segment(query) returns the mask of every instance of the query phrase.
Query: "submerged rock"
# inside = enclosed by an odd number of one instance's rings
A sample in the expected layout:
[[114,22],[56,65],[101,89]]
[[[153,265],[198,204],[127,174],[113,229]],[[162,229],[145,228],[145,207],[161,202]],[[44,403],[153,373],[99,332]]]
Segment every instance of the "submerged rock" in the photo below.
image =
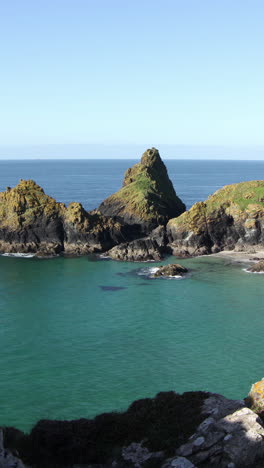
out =
[[247,271],[255,273],[260,273],[264,272],[264,260],[262,260],[248,268]]
[[170,265],[165,265],[160,267],[153,275],[153,277],[165,277],[184,276],[188,271],[189,270],[185,267],[179,264],[168,264]]
[[183,203],[177,196],[168,175],[166,167],[162,161],[157,148],[152,148],[147,150],[143,155],[140,162],[135,165],[126,172],[122,188],[117,192],[106,199],[99,207],[99,211],[104,215],[116,218],[127,224],[134,225],[138,225],[139,231],[146,234],[159,225],[165,225],[170,218],[177,216],[184,212],[186,207]]
[[252,251],[252,246],[260,245],[264,245],[264,181],[250,181],[226,186],[216,192],[204,202],[198,202],[188,211],[176,218],[169,221],[167,225],[167,233],[170,245],[174,253],[178,255],[197,255],[215,253],[223,250]]

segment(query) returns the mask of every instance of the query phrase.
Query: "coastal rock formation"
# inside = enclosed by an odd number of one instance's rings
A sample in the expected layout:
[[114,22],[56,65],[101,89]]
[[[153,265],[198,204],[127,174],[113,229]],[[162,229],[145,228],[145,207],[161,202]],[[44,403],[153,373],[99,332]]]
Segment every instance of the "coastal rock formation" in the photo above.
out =
[[63,238],[63,234],[62,213],[65,208],[63,204],[58,203],[52,198],[46,195],[41,187],[31,180],[21,180],[19,184],[13,189],[8,188],[5,192],[0,193],[0,251],[5,252],[35,252],[39,249],[49,246],[51,253],[56,254],[62,252]]
[[216,192],[205,201],[196,203],[191,209],[180,216],[169,221],[167,225],[167,234],[172,251],[177,255],[198,255],[214,253],[223,250],[246,250],[250,247],[258,245],[264,245],[264,181],[252,181],[226,186]]
[[[19,453],[26,466],[37,468],[61,466],[68,468],[83,466],[91,468],[122,468],[126,467],[139,468],[220,468],[261,468],[264,462],[264,432],[263,421],[257,414],[247,407],[244,400],[232,400],[218,394],[199,392],[189,392],[179,395],[173,392],[161,392],[154,398],[148,398],[136,401],[123,413],[104,413],[92,419],[83,419],[72,421],[61,421],[41,420],[33,428],[30,434],[26,435],[12,428],[4,428],[5,453],[12,455],[10,449]],[[6,468],[10,468],[15,465],[2,465]],[[22,463],[16,466],[23,467]]]
[[264,273],[264,260],[262,260],[248,268],[247,271],[255,273]]
[[255,411],[262,412],[264,411],[264,377],[263,379],[253,384],[247,398],[251,408],[253,408]]
[[71,203],[67,208],[63,203],[59,203],[44,193],[43,189],[32,180],[23,180],[13,189],[8,188],[5,192],[0,193],[0,252],[10,253],[19,252],[25,253],[32,252],[40,256],[48,256],[62,253],[69,254],[82,254],[107,250],[117,244],[133,237],[133,232],[113,219],[104,217],[98,212],[86,212],[80,203]]
[[169,219],[178,216],[185,211],[185,206],[182,201],[178,198],[171,182],[168,176],[166,167],[162,161],[157,149],[153,148],[147,150],[142,156],[141,161],[126,171],[122,188],[117,192],[109,197],[100,205],[98,209],[103,215],[113,217],[126,224],[138,226],[139,232],[147,234],[152,230],[159,225],[165,225]]
[[148,237],[149,238],[143,238],[128,242],[117,245],[107,252],[108,256],[115,260],[144,262],[145,261],[160,261],[162,258],[162,250],[159,246],[157,242]]
[[188,271],[188,269],[183,266],[179,264],[168,264],[170,265],[165,265],[160,267],[153,275],[153,277],[167,277],[184,276]]
[[[14,188],[7,187],[5,192],[0,193],[0,253],[35,253],[39,256],[49,256],[61,254],[74,255],[79,255],[97,252],[104,252],[117,246],[124,244],[110,255],[115,258],[130,259],[155,259],[160,258],[160,253],[167,242],[164,227],[159,225],[164,225],[170,217],[176,216],[185,210],[185,206],[176,195],[165,166],[161,159],[157,150],[153,148],[145,152],[140,162],[126,172],[124,182],[124,187],[101,204],[98,210],[87,212],[80,203],[70,203],[68,207],[45,194],[42,188],[32,180],[23,180]],[[144,237],[157,226],[159,230],[153,232],[148,240],[139,241],[127,249],[125,245],[129,242]]]

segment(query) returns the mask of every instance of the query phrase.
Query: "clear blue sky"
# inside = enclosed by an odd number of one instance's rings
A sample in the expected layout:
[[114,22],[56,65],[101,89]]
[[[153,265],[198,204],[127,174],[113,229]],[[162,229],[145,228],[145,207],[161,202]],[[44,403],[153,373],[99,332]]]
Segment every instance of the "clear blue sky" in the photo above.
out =
[[[26,151],[29,157],[39,156],[44,151],[47,157],[62,156],[66,145],[71,145],[64,152],[92,156],[92,143],[103,150],[97,154],[107,157],[109,148],[141,146],[183,145],[194,149],[193,157],[200,157],[201,148],[213,146],[231,148],[243,148],[241,158],[251,154],[251,148],[255,147],[259,157],[264,158],[264,28],[264,0],[258,0],[25,0],[0,1],[0,157],[22,155]],[[221,152],[213,150],[212,158]],[[41,145],[50,145],[41,150]]]

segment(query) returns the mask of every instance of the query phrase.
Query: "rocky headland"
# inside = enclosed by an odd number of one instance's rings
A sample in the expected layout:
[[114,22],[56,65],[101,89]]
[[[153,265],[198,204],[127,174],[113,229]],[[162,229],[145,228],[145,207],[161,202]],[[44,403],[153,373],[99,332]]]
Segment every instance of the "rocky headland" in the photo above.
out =
[[[80,203],[70,203],[68,207],[45,194],[42,188],[32,180],[21,180],[15,188],[7,187],[5,192],[0,193],[0,253],[35,253],[39,256],[51,256],[59,254],[74,255],[80,255],[97,252],[105,252],[119,245],[123,254],[112,252],[108,254],[112,257],[126,259],[125,246],[134,241],[139,241],[135,245],[128,248],[127,259],[156,259],[161,257],[161,251],[165,244],[163,227],[171,217],[179,215],[185,210],[185,206],[177,196],[158,151],[154,147],[144,153],[140,162],[128,170],[125,175],[123,187],[115,194],[106,199],[97,210],[87,212]],[[152,237],[145,239],[158,226],[157,233],[153,232]]]
[[172,250],[175,255],[198,255],[215,253],[226,250],[230,250],[245,252],[249,251],[254,253],[254,248],[263,247],[264,239],[264,181],[250,181],[226,186],[217,191],[204,202],[198,202],[188,211],[176,218],[169,220],[167,227],[168,242]]
[[225,251],[254,253],[264,248],[264,181],[244,182],[223,187],[205,201],[196,203],[190,210],[185,211],[185,205],[177,196],[157,149],[153,148],[147,150],[142,156],[141,161],[126,171],[122,188],[102,202],[98,209],[87,212],[80,203],[74,202],[67,207],[45,194],[42,188],[31,180],[23,180],[14,188],[7,187],[5,192],[0,193],[0,253],[33,253],[38,256],[71,255],[83,255],[91,253],[104,253],[115,260],[140,261],[160,261],[165,254],[172,254],[183,257],[217,253]]
[[41,420],[26,434],[12,427],[0,427],[0,468],[112,468],[216,468],[260,468],[264,466],[264,430],[263,419],[264,397],[264,380],[253,385],[247,398],[243,400],[230,400],[221,395],[207,392],[187,392],[181,395],[174,392],[161,392],[154,398],[147,398],[133,402],[126,411],[100,414],[93,419],[82,419],[69,421]]

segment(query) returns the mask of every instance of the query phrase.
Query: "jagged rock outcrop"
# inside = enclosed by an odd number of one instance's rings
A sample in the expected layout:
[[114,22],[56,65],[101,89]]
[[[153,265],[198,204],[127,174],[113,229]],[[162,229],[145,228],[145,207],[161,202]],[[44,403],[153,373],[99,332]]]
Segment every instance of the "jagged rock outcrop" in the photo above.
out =
[[31,180],[26,181],[22,180],[13,190],[8,187],[5,192],[0,193],[0,252],[35,252],[39,249],[48,247],[53,254],[57,254],[63,250],[63,235],[62,212],[66,209],[64,205],[56,202],[54,199],[46,195],[41,187]]
[[133,231],[127,227],[110,218],[106,218],[98,212],[86,212],[80,203],[71,203],[67,208],[63,203],[59,203],[44,193],[43,189],[32,180],[22,180],[14,189],[7,188],[7,191],[0,193],[0,252],[10,253],[19,252],[25,253],[32,252],[40,256],[56,255],[61,253],[70,254],[82,254],[107,250],[117,244],[133,237]]
[[[86,419],[71,421],[58,421],[42,420],[36,424],[28,436],[12,428],[4,428],[5,450],[0,451],[0,459],[5,452],[15,462],[21,462],[12,455],[10,448],[19,453],[22,459],[27,461],[26,465],[36,468],[59,466],[70,468],[81,466],[107,468],[113,467],[118,468],[130,467],[135,468],[216,468],[261,468],[264,462],[264,429],[262,419],[245,405],[245,400],[230,400],[221,395],[202,392],[189,392],[179,395],[173,392],[161,392],[154,398],[148,398],[136,401],[124,413],[104,413],[90,420]],[[10,468],[17,465],[3,465],[4,468]],[[16,466],[23,467],[22,463]]]
[[147,234],[152,230],[159,225],[165,225],[167,221],[171,218],[179,215],[185,211],[185,206],[182,201],[178,198],[171,182],[168,176],[166,167],[162,161],[157,149],[153,148],[147,150],[142,156],[141,161],[126,171],[123,186],[120,190],[106,199],[98,208],[103,215],[116,218],[122,222],[131,225],[137,226],[140,233]]
[[153,277],[167,277],[184,276],[188,271],[189,270],[185,267],[179,264],[170,264],[159,267],[159,268],[153,275]]
[[[197,467],[204,466],[211,468],[217,467],[221,468],[250,467],[256,466],[256,461],[264,456],[264,446],[263,442],[264,434],[264,428],[261,419],[251,409],[244,407],[237,409],[233,408],[219,418],[219,413],[215,412],[202,422],[186,444],[182,445],[177,451],[177,455],[185,457]],[[241,406],[244,406],[242,402]]]
[[113,257],[130,260],[142,258],[150,259],[157,258],[166,242],[164,233],[154,232],[150,239],[136,242],[128,248],[126,253],[125,243],[138,239],[159,225],[164,225],[168,219],[181,213],[185,210],[185,206],[176,195],[165,166],[156,149],[145,151],[140,162],[126,172],[123,188],[103,202],[98,209],[87,213],[79,202],[70,203],[68,207],[45,194],[42,188],[32,180],[23,180],[14,188],[8,187],[5,192],[0,193],[0,252],[5,253],[35,253],[40,256],[56,255],[61,253],[78,255],[96,252],[104,252],[120,244],[124,245],[112,253]]
[[148,237],[135,240],[130,242],[122,243],[113,247],[112,249],[107,252],[107,256],[108,256],[115,260],[130,261],[144,262],[145,261],[160,261],[162,258],[162,250],[156,241]]
[[264,245],[264,181],[252,181],[226,186],[224,187],[211,196],[204,202],[198,202],[188,211],[176,218],[169,221],[167,225],[167,233],[170,245],[173,251],[177,255],[197,255],[214,253],[223,250],[247,250],[255,246]]

